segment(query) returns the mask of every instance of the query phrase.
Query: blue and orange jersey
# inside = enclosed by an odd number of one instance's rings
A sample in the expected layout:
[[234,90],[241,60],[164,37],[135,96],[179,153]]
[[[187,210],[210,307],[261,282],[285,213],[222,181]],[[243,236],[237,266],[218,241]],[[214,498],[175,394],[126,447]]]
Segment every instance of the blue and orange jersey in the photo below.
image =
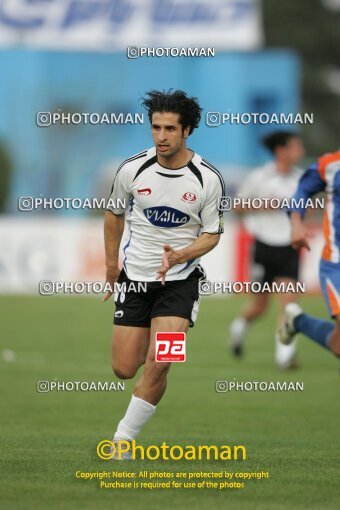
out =
[[[318,159],[317,163],[310,166],[300,179],[294,198],[293,204],[307,204],[307,199],[319,192],[326,191],[327,195],[326,208],[323,221],[325,244],[322,255],[324,260],[336,263],[340,263],[340,151],[327,154]],[[290,212],[296,211],[303,217],[305,210],[304,206],[290,207]]]

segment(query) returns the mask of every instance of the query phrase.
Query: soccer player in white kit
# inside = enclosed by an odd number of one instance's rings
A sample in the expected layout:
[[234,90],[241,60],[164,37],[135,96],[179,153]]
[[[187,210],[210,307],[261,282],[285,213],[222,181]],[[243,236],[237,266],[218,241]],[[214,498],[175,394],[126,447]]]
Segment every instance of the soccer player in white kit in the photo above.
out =
[[[245,215],[245,226],[255,239],[252,258],[251,275],[253,281],[271,284],[274,282],[295,283],[298,278],[298,254],[290,245],[290,225],[288,216],[284,209],[269,209],[240,208],[236,211]],[[296,133],[287,131],[276,131],[266,136],[262,142],[274,156],[274,160],[251,172],[243,182],[238,193],[238,197],[248,199],[257,198],[264,199],[277,198],[281,200],[291,198],[294,194],[303,170],[296,166],[301,160],[304,155],[304,148],[301,138]],[[242,312],[230,325],[230,345],[234,356],[242,356],[246,332],[250,324],[265,313],[269,304],[270,292],[265,292],[253,294],[249,304]],[[284,320],[284,309],[287,304],[296,301],[296,294],[290,293],[279,293],[280,314],[278,320],[278,328],[275,334],[275,360],[278,367],[283,369],[296,367],[295,355],[296,347],[295,341],[288,346],[284,345],[279,341],[278,332]]]
[[[114,441],[135,439],[143,426],[152,416],[166,388],[167,378],[171,363],[155,361],[155,336],[157,332],[186,332],[196,319],[199,303],[199,281],[206,276],[199,263],[200,257],[216,247],[223,229],[223,215],[218,209],[218,198],[224,195],[224,182],[218,171],[204,159],[186,146],[188,136],[198,127],[201,115],[201,109],[196,99],[188,97],[184,91],[162,92],[153,90],[146,94],[143,104],[147,111],[151,124],[154,147],[147,149],[123,162],[115,176],[110,197],[115,205],[119,200],[125,200],[126,208],[110,208],[105,214],[105,242],[107,281],[113,286],[115,282],[129,286],[130,282],[147,282],[147,292],[120,292],[115,297],[116,306],[112,342],[112,364],[115,375],[123,380],[133,378],[140,366],[144,364],[144,370],[134,389],[130,403],[114,434]],[[119,271],[118,264],[119,249],[124,227],[124,216],[129,230],[128,240],[124,247],[123,269]],[[108,292],[104,297],[106,301],[112,293]]]

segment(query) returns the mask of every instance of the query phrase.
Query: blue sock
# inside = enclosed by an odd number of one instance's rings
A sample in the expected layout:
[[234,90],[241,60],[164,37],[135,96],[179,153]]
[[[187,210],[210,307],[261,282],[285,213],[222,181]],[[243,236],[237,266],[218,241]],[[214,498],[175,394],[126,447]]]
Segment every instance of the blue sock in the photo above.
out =
[[315,318],[307,314],[303,313],[294,319],[294,328],[299,332],[301,332],[326,349],[330,351],[328,343],[330,336],[335,327],[333,323],[329,321],[324,320]]

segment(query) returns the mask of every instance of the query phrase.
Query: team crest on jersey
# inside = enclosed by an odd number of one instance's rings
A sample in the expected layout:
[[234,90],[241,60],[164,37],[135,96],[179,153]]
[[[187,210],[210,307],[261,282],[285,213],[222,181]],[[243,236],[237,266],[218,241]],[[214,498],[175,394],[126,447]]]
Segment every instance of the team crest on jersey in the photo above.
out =
[[151,189],[149,188],[143,188],[145,189],[141,189],[137,190],[139,196],[140,195],[150,195],[151,193]]
[[147,208],[143,210],[145,216],[150,223],[158,227],[170,228],[174,228],[179,227],[189,222],[190,218],[187,214],[183,213],[183,212],[173,208],[164,206],[155,207]]
[[184,201],[189,203],[193,203],[196,202],[197,198],[196,194],[191,192],[187,192],[183,194],[182,199]]

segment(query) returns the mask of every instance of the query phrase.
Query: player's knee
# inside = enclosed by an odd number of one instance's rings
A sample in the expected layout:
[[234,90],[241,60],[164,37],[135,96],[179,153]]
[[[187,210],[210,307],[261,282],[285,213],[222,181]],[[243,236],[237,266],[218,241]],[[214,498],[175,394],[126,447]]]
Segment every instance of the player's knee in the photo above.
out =
[[264,314],[267,309],[267,302],[259,303],[258,303],[255,308],[255,313],[256,317],[258,317]]
[[329,344],[329,346],[336,357],[340,357],[340,328],[338,324],[337,325],[331,336]]
[[340,343],[339,341],[336,345],[335,342],[332,346],[332,350],[335,356],[339,358],[340,358]]
[[113,362],[112,367],[114,373],[118,379],[130,379],[134,377],[137,371],[138,367],[134,367],[125,365],[120,365]]
[[339,329],[336,333],[333,343],[332,348],[333,346],[333,351],[335,355],[335,356],[340,357],[340,333]]
[[150,360],[147,360],[148,369],[151,373],[155,374],[155,377],[158,378],[164,376],[169,372],[171,365],[171,363],[161,362],[157,362],[154,358]]

